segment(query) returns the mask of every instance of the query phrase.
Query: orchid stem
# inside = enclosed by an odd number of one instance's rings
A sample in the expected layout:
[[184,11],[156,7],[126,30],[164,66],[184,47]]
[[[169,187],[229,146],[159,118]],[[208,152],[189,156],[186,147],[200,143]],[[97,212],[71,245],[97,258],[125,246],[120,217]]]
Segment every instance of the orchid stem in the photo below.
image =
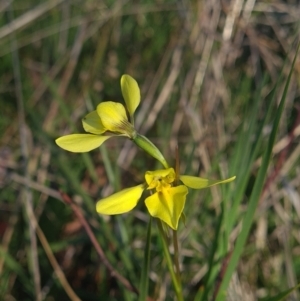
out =
[[[163,250],[167,264],[171,277],[175,291],[177,298],[178,301],[183,301],[182,289],[181,284],[179,280],[178,275],[176,275],[174,269],[172,259],[169,252],[167,240],[165,232],[164,232],[162,223],[159,219],[158,222],[158,227],[160,234],[161,239],[163,246]],[[179,269],[179,264],[178,267]]]
[[181,275],[180,270],[179,257],[179,253],[178,240],[177,231],[175,230],[173,230],[173,238],[174,254],[174,258],[175,270],[177,278],[177,280],[181,287]]

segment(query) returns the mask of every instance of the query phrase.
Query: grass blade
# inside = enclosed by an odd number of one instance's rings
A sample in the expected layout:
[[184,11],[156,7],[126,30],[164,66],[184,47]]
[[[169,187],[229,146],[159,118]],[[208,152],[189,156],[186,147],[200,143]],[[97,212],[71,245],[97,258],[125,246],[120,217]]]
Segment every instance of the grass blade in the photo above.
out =
[[151,238],[151,234],[152,218],[150,218],[147,231],[146,245],[145,246],[144,259],[142,271],[141,276],[140,287],[139,285],[140,290],[139,301],[146,301],[148,293],[149,281],[149,272],[150,256]]
[[286,300],[287,297],[295,290],[300,287],[300,283],[294,287],[289,289],[282,292],[281,292],[275,296],[271,297],[268,297],[264,298],[258,300],[260,301],[279,301]]
[[273,148],[275,141],[277,132],[284,107],[289,86],[300,44],[298,44],[296,52],[288,77],[285,85],[284,90],[280,103],[276,113],[271,134],[268,143],[267,148],[263,156],[262,163],[257,176],[249,202],[248,210],[244,218],[241,233],[237,239],[236,244],[226,271],[222,282],[219,289],[217,296],[216,301],[221,301],[225,299],[225,291],[229,284],[232,275],[238,263],[238,261],[241,255],[250,230],[259,199],[262,191],[271,157]]

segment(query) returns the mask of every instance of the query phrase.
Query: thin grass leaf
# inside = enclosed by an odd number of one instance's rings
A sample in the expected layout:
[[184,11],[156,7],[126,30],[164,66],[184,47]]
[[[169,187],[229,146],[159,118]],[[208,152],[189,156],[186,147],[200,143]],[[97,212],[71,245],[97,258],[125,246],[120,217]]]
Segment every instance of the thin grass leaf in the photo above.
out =
[[27,292],[32,294],[34,290],[33,289],[33,284],[32,279],[28,277],[28,276],[23,269],[19,263],[7,252],[0,246],[0,255],[4,260],[6,267],[7,268],[11,270],[11,272],[15,273],[19,276],[21,281],[22,281],[22,285]]
[[212,285],[213,281],[215,278],[219,269],[219,265],[217,265],[214,259],[217,252],[219,246],[218,241],[221,231],[221,227],[223,218],[224,210],[222,210],[220,216],[219,216],[217,225],[216,229],[215,240],[213,241],[212,248],[210,255],[208,259],[208,271],[205,278],[205,284],[204,289],[199,290],[199,291],[195,297],[195,301],[199,300],[199,301],[203,300],[207,300],[208,296],[208,294],[211,290]]
[[139,301],[146,301],[147,299],[149,283],[149,275],[150,257],[151,237],[152,218],[150,218],[149,221],[147,231],[146,243],[144,253],[144,258],[141,276],[139,288],[140,290]]
[[279,301],[286,300],[287,297],[294,291],[300,287],[300,283],[294,287],[282,292],[281,292],[275,296],[271,297],[267,297],[259,299],[259,301]]
[[116,190],[120,187],[115,187],[118,186],[116,182],[115,173],[111,163],[109,157],[108,153],[107,148],[105,145],[101,145],[101,147],[99,148],[103,162],[105,169],[110,185],[114,187]]
[[175,273],[171,256],[169,252],[169,248],[168,247],[166,238],[165,234],[165,230],[163,229],[163,225],[161,221],[157,219],[157,223],[159,231],[159,236],[162,244],[164,256],[169,270],[172,281],[177,298],[178,301],[183,301],[182,290],[182,289]]
[[[231,203],[228,209],[224,208],[226,221],[224,221],[225,231],[228,238],[236,221],[238,217],[238,209],[248,181],[250,176],[251,169],[258,149],[259,144],[257,142],[255,145],[256,149],[251,152],[252,141],[255,136],[257,137],[257,140],[261,139],[262,133],[262,126],[261,130],[257,130],[257,117],[259,110],[262,97],[261,95],[263,87],[265,86],[267,78],[266,79],[266,75],[260,86],[256,95],[253,102],[251,103],[251,107],[246,109],[251,111],[250,112],[241,132],[239,140],[240,144],[237,146],[238,152],[238,158],[236,161],[236,163],[232,169],[230,167],[230,173],[237,175],[236,188],[234,192],[234,196],[232,204]],[[267,112],[265,117],[263,121],[263,125],[267,122],[269,114],[271,111],[272,105],[275,100],[275,96],[271,101]],[[228,194],[224,196],[224,200],[229,199],[230,190],[227,190]],[[235,157],[233,154],[233,158]]]
[[88,208],[91,213],[95,213],[96,212],[95,207],[95,202],[89,197],[87,193],[81,186],[81,184],[79,180],[74,173],[74,172],[71,167],[69,161],[64,154],[60,154],[57,159],[58,159],[59,165],[67,180],[70,185],[74,190],[77,193],[83,198]]
[[[251,101],[251,106],[244,110],[250,114],[244,114],[248,117],[243,123],[241,128],[230,164],[229,173],[231,175],[236,175],[237,177],[235,185],[234,196],[232,196],[232,190],[226,189],[227,186],[222,187],[224,198],[223,196],[224,201],[221,203],[222,209],[218,222],[217,230],[210,254],[209,263],[209,268],[206,276],[205,287],[202,295],[202,299],[194,299],[197,300],[206,300],[210,291],[213,287],[220,268],[221,262],[217,263],[215,258],[219,259],[225,257],[227,250],[229,237],[233,226],[235,224],[238,217],[238,209],[244,193],[246,185],[249,179],[251,168],[255,157],[253,153],[250,152],[252,142],[251,137],[257,136],[260,137],[262,132],[257,133],[256,124],[256,118],[258,114],[259,104],[261,101],[261,92],[267,81],[267,77],[265,76],[263,81],[255,96],[253,101]],[[243,90],[240,95],[249,94],[249,90]],[[269,111],[271,111],[272,106],[269,106]],[[247,85],[248,89],[252,88]],[[228,202],[233,199],[232,203]]]
[[272,132],[271,132],[267,147],[262,159],[262,163],[258,173],[257,178],[254,185],[251,196],[249,200],[249,205],[243,221],[243,224],[241,232],[236,242],[234,250],[227,268],[222,282],[219,289],[216,299],[216,301],[220,301],[224,300],[226,295],[225,292],[229,284],[232,275],[238,263],[238,261],[241,255],[251,227],[257,206],[264,184],[267,173],[268,168],[272,154],[272,150],[275,143],[276,136],[282,114],[284,107],[289,86],[294,67],[296,60],[299,48],[300,42],[297,47],[296,53],[287,79],[282,97],[278,108],[276,114],[273,124]]

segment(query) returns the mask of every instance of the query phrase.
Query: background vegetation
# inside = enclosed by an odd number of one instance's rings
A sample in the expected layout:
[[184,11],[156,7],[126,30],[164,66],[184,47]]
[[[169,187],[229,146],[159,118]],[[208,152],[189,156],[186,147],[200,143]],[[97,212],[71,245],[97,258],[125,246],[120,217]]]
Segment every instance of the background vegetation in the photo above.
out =
[[[64,134],[82,132],[81,118],[104,100],[122,101],[119,79],[125,72],[138,80],[143,99],[136,115],[136,127],[162,149],[169,161],[173,162],[177,143],[179,148],[182,173],[213,178],[221,178],[237,175],[237,180],[230,185],[189,193],[185,210],[186,220],[179,230],[182,276],[186,300],[214,300],[225,288],[227,300],[253,300],[274,295],[296,285],[300,278],[299,242],[300,200],[299,137],[300,133],[299,80],[300,64],[297,60],[287,94],[282,94],[297,49],[295,41],[299,34],[300,7],[297,1],[212,0],[194,1],[122,1],[7,0],[0,3],[0,224],[0,300],[137,300],[137,296],[111,273],[100,259],[81,221],[86,219],[113,268],[138,289],[149,217],[142,201],[131,214],[107,218],[98,217],[93,204],[100,198],[120,189],[143,181],[144,172],[161,166],[132,143],[122,139],[111,139],[97,151],[86,154],[71,154],[57,147],[53,140]],[[151,249],[149,300],[174,300],[171,283],[162,254],[162,247],[153,222]],[[65,192],[79,207],[85,218],[78,218],[78,213],[59,192]],[[285,103],[280,122],[276,119],[281,113],[279,105],[282,96]],[[289,300],[300,300],[299,293],[295,290]],[[273,136],[275,125],[279,125],[277,136]],[[269,149],[271,160],[265,157]]]

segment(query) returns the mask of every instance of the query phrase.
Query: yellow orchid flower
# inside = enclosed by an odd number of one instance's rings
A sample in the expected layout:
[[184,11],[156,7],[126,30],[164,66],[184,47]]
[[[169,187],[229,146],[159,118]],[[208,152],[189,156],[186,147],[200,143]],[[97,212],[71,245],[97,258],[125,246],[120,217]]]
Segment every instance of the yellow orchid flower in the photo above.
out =
[[[134,113],[140,102],[140,91],[137,82],[130,76],[125,74],[121,78],[121,86],[122,94],[125,100],[126,108],[120,103],[109,101],[103,102],[98,105],[96,110],[86,115],[82,120],[83,128],[89,134],[72,134],[60,137],[55,140],[56,144],[65,150],[77,153],[88,152],[98,147],[108,139],[115,136],[121,136],[129,138],[137,145],[163,164],[166,169],[168,165],[164,157],[154,144],[145,137],[137,133],[134,127]],[[130,121],[128,120],[127,113],[129,113]]]
[[137,135],[131,123],[129,123],[124,106],[122,104],[110,101],[99,103],[96,110],[88,114],[83,118],[82,122],[84,130],[91,134],[74,134],[63,136],[57,139],[56,140],[57,145],[66,150],[77,153],[86,152],[90,151],[100,146],[105,141],[114,136],[124,136],[132,139]]
[[136,206],[144,190],[154,190],[152,194],[145,199],[145,204],[151,216],[158,218],[175,230],[178,228],[178,223],[183,211],[185,205],[186,197],[188,193],[188,187],[195,189],[201,189],[216,185],[230,182],[234,180],[236,176],[223,180],[210,180],[198,177],[185,175],[179,176],[179,179],[184,185],[173,186],[176,176],[175,172],[173,168],[168,168],[163,170],[147,171],[145,175],[145,179],[146,183],[125,189],[112,195],[98,201],[96,205],[96,211],[101,214],[110,215],[122,214],[130,211]]

